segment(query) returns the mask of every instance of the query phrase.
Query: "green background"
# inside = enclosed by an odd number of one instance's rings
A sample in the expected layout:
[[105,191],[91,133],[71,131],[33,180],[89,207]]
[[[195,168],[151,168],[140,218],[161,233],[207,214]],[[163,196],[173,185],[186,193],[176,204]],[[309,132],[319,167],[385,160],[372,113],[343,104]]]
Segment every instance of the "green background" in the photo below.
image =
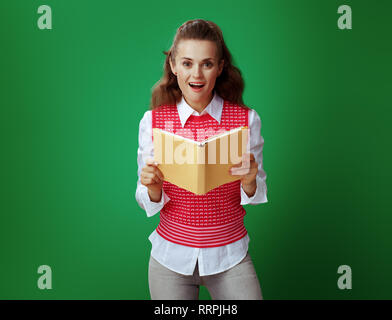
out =
[[[391,26],[392,6],[391,1],[304,1],[145,1],[138,3],[131,1],[0,1],[1,62],[1,129],[0,299],[149,299],[147,268],[151,245],[147,238],[159,222],[158,214],[149,219],[136,202],[138,124],[149,105],[151,88],[161,76],[164,57],[162,51],[169,49],[177,27],[189,19],[200,18],[214,21],[221,27],[227,44],[246,81],[244,102],[258,112],[262,121],[264,168],[267,174],[268,203],[247,207],[246,226],[251,237],[250,250],[266,299],[391,299],[392,275],[391,158],[391,122],[392,62]],[[52,6],[53,30],[39,30],[37,8],[43,4]],[[339,30],[337,8],[343,4],[352,6],[353,30]],[[53,273],[52,290],[38,290],[38,266],[50,265]],[[349,265],[352,269],[352,290],[338,290],[339,265]],[[207,290],[202,287],[200,299],[210,299]]]

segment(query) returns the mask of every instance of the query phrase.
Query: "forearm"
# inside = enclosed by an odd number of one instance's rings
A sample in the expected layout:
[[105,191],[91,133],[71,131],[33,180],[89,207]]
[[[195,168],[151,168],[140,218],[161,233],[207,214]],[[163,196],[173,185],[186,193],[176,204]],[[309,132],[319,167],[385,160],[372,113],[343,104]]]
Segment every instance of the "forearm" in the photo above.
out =
[[148,194],[150,198],[151,201],[154,202],[159,202],[161,201],[162,193],[162,189],[161,189],[158,191],[153,191],[149,189],[148,190]]
[[257,187],[256,179],[249,184],[242,184],[242,188],[249,198],[253,196],[255,194]]

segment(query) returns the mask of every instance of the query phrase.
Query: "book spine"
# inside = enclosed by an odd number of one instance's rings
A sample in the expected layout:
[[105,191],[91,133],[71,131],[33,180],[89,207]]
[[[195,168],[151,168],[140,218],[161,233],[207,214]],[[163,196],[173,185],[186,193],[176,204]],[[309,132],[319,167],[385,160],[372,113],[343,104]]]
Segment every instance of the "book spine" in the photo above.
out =
[[205,160],[206,156],[206,151],[205,153],[206,146],[204,145],[202,146],[197,146],[198,161],[202,160],[200,164],[200,162],[198,162],[197,167],[197,175],[196,179],[197,183],[197,194],[204,194],[206,189],[206,164]]
[[197,165],[197,185],[198,191],[197,189],[197,194],[204,194],[205,192],[206,186],[205,184],[206,180],[206,176],[205,171],[206,166],[202,164],[198,164],[200,165]]

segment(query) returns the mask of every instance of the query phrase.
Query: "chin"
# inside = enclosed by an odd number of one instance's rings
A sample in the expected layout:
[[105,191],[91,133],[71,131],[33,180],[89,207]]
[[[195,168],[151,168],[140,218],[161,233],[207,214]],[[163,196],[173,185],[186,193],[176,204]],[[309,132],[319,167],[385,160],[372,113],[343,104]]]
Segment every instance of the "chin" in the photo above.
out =
[[206,91],[200,92],[195,92],[191,91],[187,93],[189,94],[187,95],[194,97],[198,100],[202,100],[207,98],[211,96],[211,92],[204,92]]
[[200,103],[204,102],[207,98],[207,97],[203,95],[204,96],[200,96],[192,95],[189,97],[192,99],[189,99],[196,103]]

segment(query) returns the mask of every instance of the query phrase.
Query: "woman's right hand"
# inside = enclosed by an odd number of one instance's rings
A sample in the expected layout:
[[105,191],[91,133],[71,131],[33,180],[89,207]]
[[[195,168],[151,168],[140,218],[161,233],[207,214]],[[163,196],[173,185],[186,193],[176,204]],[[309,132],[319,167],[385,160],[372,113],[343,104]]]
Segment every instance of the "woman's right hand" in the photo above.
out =
[[146,186],[148,189],[148,193],[151,201],[156,202],[160,202],[162,194],[162,189],[164,177],[162,173],[158,167],[150,157],[146,161],[146,166],[142,168],[140,176],[141,184]]

